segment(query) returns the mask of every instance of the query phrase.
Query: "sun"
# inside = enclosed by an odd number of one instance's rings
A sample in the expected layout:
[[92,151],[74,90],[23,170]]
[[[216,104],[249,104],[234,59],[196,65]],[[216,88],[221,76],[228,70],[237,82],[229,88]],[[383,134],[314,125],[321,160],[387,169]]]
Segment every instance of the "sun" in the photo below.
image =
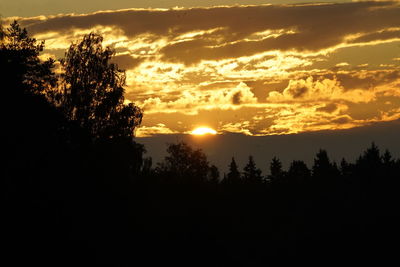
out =
[[209,134],[213,135],[217,134],[217,131],[211,128],[207,127],[199,127],[195,129],[190,133],[193,135],[204,135]]

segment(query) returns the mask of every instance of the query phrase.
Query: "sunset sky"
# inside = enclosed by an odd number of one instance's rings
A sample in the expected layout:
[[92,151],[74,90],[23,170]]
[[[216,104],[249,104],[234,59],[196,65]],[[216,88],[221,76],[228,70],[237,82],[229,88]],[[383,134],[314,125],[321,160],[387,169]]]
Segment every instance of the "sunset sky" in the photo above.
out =
[[91,31],[103,34],[106,45],[114,47],[117,53],[115,60],[127,73],[126,98],[144,108],[143,126],[137,130],[137,136],[147,136],[160,133],[188,133],[198,126],[208,126],[220,132],[233,132],[254,135],[286,134],[327,129],[342,129],[400,118],[400,2],[367,2],[315,3],[301,4],[289,0],[284,4],[280,1],[244,1],[201,1],[204,7],[198,7],[200,1],[58,1],[50,6],[49,1],[12,1],[2,0],[0,7],[5,23],[16,17],[39,40],[46,40],[46,50],[42,57],[61,58],[71,42]]
[[146,137],[158,134],[178,134],[191,133],[196,127],[205,126],[215,129],[218,133],[241,133],[251,136],[280,135],[325,130],[347,129],[400,118],[400,2],[368,1],[350,1],[303,3],[305,1],[240,1],[236,0],[204,1],[187,0],[183,1],[130,1],[126,0],[96,1],[0,0],[0,12],[5,24],[16,18],[37,40],[46,40],[46,49],[42,57],[61,58],[69,45],[91,31],[102,34],[106,44],[116,49],[115,61],[127,72],[126,98],[144,109],[143,123],[136,133],[137,137]]

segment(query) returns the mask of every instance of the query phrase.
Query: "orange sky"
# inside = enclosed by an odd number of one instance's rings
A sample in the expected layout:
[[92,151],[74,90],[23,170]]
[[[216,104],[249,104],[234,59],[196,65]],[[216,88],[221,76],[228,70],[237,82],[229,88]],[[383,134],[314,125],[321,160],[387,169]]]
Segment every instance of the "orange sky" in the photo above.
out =
[[127,71],[126,98],[144,108],[144,117],[142,127],[136,131],[138,136],[147,136],[155,134],[188,133],[198,126],[208,125],[220,132],[236,132],[248,135],[265,135],[295,133],[327,129],[341,129],[400,118],[400,2],[348,2],[335,4],[243,5],[200,8],[152,9],[130,9],[52,16],[20,17],[19,21],[38,39],[46,39],[46,50],[42,57],[61,57],[71,41],[79,39],[83,34],[93,31],[103,34],[106,44],[116,48],[116,62]]

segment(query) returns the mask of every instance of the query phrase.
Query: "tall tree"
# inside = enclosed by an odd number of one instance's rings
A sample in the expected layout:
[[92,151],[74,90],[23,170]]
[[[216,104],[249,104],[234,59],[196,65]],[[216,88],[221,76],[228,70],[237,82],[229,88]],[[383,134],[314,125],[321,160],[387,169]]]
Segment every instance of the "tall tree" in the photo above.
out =
[[362,156],[361,155],[357,161],[358,164],[368,164],[379,165],[381,164],[381,160],[380,151],[379,149],[374,142],[372,142],[370,147],[364,152]]
[[68,118],[68,119],[77,123],[88,131],[93,140],[100,140],[118,138],[132,138],[134,135],[134,129],[141,123],[142,117],[142,112],[140,108],[131,103],[126,104],[124,97],[124,89],[126,78],[125,72],[119,69],[117,65],[109,62],[115,52],[109,47],[103,48],[102,44],[103,38],[99,35],[90,33],[77,43],[72,43],[61,62],[63,69],[61,91],[53,97]]
[[390,168],[394,166],[395,162],[395,161],[392,156],[389,150],[386,149],[383,155],[382,156],[382,161],[383,165],[387,168]]
[[314,164],[312,168],[312,173],[313,177],[323,178],[326,177],[330,177],[335,174],[334,171],[334,167],[329,158],[326,150],[320,149],[315,158],[314,159]]
[[358,158],[356,164],[357,168],[361,175],[368,177],[371,177],[380,173],[382,165],[382,159],[381,157],[379,148],[376,146],[374,142],[372,142],[371,146]]
[[273,157],[272,161],[271,159],[269,170],[270,168],[270,174],[267,178],[271,181],[275,181],[283,177],[284,173],[283,169],[282,168],[282,164],[280,160],[276,157]]
[[209,181],[212,183],[217,184],[219,183],[219,179],[220,175],[218,168],[214,165],[211,165],[210,170],[209,177]]
[[62,134],[59,130],[64,127],[64,118],[47,100],[44,96],[47,92],[53,90],[58,79],[53,71],[54,60],[50,59],[46,61],[41,60],[39,56],[44,48],[44,41],[38,42],[35,38],[31,38],[25,28],[21,28],[16,20],[7,27],[1,29],[0,44],[1,90],[0,106],[4,114],[3,132],[7,135],[6,143],[14,149],[14,153],[21,157],[29,153],[16,153],[17,147],[26,149],[41,144],[41,149],[32,149],[36,155],[35,157],[26,156],[32,160],[38,160],[37,154],[44,153],[45,143],[49,143],[54,138],[60,139]]
[[254,160],[252,156],[249,156],[249,160],[246,166],[244,167],[243,172],[243,177],[245,182],[254,183],[261,183],[263,180],[261,173],[261,169],[257,168]]
[[233,156],[231,162],[229,166],[229,171],[224,180],[224,183],[233,184],[237,184],[241,181],[241,177],[240,173],[238,169],[238,166]]
[[[5,89],[2,93],[11,96],[19,95],[29,93],[39,94],[49,92],[56,84],[57,80],[53,71],[54,63],[53,58],[46,61],[40,61],[39,54],[44,50],[44,41],[39,42],[34,38],[29,37],[27,30],[21,27],[16,20],[8,27],[1,30],[0,47],[0,60],[2,68],[2,83]],[[6,97],[1,98],[5,99],[10,100]]]

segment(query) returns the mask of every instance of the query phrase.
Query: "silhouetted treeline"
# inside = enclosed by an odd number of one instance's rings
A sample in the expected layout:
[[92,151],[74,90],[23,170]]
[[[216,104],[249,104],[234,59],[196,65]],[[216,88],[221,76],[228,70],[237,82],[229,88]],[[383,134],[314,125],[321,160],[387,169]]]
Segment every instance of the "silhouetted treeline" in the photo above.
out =
[[39,55],[44,45],[29,37],[26,31],[14,23],[1,34],[0,57],[3,73],[1,81],[3,117],[3,185],[2,240],[5,245],[4,255],[11,265],[36,264],[57,266],[62,265],[158,266],[162,265],[207,266],[265,266],[277,260],[283,262],[290,259],[298,262],[317,260],[322,264],[350,257],[358,262],[376,259],[397,259],[399,234],[400,160],[393,158],[388,150],[383,152],[373,143],[353,163],[343,159],[339,164],[330,160],[327,151],[321,150],[316,153],[313,165],[308,167],[302,160],[294,160],[286,171],[276,156],[268,163],[269,173],[263,174],[250,155],[246,166],[239,166],[233,157],[224,175],[208,161],[204,153],[183,143],[168,144],[166,158],[153,166],[151,158],[145,157],[145,147],[133,141],[133,130],[141,123],[142,111],[133,104],[125,105],[123,96],[124,72],[109,62],[113,52],[108,48],[102,49],[100,36],[91,33],[72,45],[59,65],[62,75],[54,71],[56,60],[40,61]]

